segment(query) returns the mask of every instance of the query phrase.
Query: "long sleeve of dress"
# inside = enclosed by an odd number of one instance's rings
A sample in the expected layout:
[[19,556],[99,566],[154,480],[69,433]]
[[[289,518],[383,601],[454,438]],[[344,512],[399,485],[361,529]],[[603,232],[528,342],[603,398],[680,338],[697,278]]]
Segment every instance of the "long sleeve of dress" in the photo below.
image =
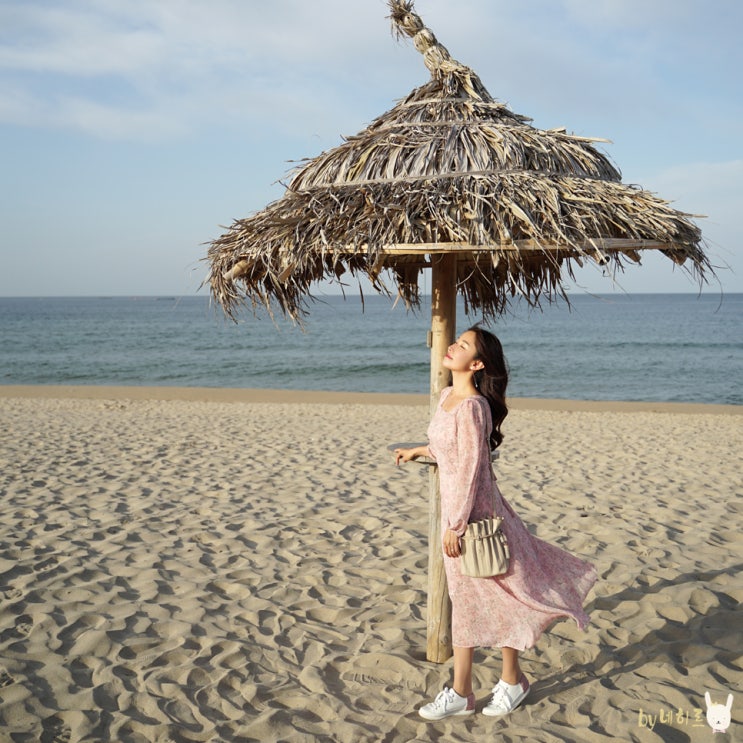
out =
[[455,497],[448,515],[448,528],[460,536],[464,534],[472,512],[478,490],[481,485],[483,469],[489,469],[489,422],[486,418],[484,406],[472,400],[465,400],[456,410],[456,437],[457,457],[456,488]]

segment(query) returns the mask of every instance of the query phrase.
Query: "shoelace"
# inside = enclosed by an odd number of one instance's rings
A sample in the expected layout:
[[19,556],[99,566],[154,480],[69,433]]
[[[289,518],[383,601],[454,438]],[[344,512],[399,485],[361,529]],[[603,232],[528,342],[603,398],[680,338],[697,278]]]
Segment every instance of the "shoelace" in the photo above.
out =
[[434,700],[432,706],[437,709],[441,709],[445,710],[448,704],[454,701],[453,696],[454,692],[452,688],[447,687],[440,692],[439,693]]
[[497,705],[501,706],[506,701],[509,705],[511,701],[510,697],[507,693],[506,689],[499,684],[493,687],[492,694],[492,698],[489,705]]

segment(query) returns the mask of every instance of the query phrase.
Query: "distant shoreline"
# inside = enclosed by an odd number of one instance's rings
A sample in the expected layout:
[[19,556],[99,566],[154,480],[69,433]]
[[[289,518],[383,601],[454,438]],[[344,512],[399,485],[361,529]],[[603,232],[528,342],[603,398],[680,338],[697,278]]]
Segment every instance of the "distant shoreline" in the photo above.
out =
[[[169,401],[174,400],[198,402],[315,404],[426,406],[430,397],[425,394],[372,393],[310,390],[281,389],[228,388],[152,386],[56,385],[0,385],[0,398],[155,400]],[[536,398],[509,398],[509,404],[513,410],[546,410],[572,412],[650,412],[684,414],[710,414],[743,415],[743,405],[641,401],[600,401]]]

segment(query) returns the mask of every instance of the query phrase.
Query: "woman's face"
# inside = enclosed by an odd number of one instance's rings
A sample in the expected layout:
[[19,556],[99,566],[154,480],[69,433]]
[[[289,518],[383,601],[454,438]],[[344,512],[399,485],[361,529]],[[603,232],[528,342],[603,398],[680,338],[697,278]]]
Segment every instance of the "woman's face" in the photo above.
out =
[[476,337],[474,331],[466,331],[449,347],[443,361],[443,366],[452,371],[475,371],[482,367],[482,363],[476,359],[477,354],[476,343]]

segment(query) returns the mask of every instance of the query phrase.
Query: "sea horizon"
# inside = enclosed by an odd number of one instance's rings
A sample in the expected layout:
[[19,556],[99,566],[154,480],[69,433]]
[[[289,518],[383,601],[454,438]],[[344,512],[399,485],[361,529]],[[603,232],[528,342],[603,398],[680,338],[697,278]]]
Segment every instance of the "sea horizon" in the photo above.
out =
[[[0,294],[0,299],[95,299],[118,298],[210,298],[209,291],[197,292],[190,293],[166,292],[127,292],[103,294],[99,293],[73,294]],[[728,296],[738,296],[743,295],[743,291],[727,292],[720,290],[703,289],[699,291],[641,291],[591,292],[584,290],[566,291],[566,295],[575,297],[582,296],[606,298],[620,296],[719,296],[723,299]],[[353,286],[345,292],[332,292],[326,291],[313,293],[313,297],[345,297],[351,299],[359,296],[357,287]],[[394,292],[388,297],[378,292],[365,289],[364,296],[366,300],[376,297],[386,301],[394,299]],[[421,298],[431,298],[430,292],[421,292]],[[543,300],[542,305],[550,304],[547,300]]]

